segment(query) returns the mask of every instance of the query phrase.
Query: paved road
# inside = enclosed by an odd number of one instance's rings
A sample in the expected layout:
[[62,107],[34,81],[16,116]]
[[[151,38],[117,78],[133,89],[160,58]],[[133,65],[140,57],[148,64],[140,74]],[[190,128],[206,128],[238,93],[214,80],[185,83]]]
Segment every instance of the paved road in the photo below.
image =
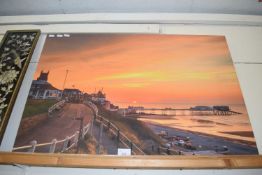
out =
[[28,145],[32,140],[37,140],[38,143],[43,143],[52,141],[52,139],[56,139],[59,140],[63,139],[67,136],[71,136],[72,135],[77,131],[79,130],[80,125],[80,121],[73,118],[78,117],[83,117],[84,119],[83,121],[84,125],[88,124],[92,116],[92,112],[89,107],[83,104],[76,104],[66,103],[64,107],[50,118],[49,118],[36,127],[35,127],[29,131],[24,133],[17,138],[15,143],[15,147],[20,146]]
[[[83,122],[84,126],[92,119],[93,114],[90,108],[84,104],[80,104],[66,103],[64,107],[57,113],[52,115],[52,117],[47,119],[47,120],[28,131],[21,134],[16,138],[15,147],[23,146],[25,145],[29,145],[32,140],[36,140],[38,144],[39,143],[43,143],[50,142],[54,139],[61,140],[68,136],[72,136],[75,132],[79,130],[80,125],[80,121],[74,118],[82,117],[84,118]],[[102,135],[102,146],[106,149],[108,154],[117,155],[117,146],[115,141],[108,137],[105,129]],[[93,134],[97,141],[99,141],[99,135],[100,129],[99,125],[94,124],[93,129]],[[49,146],[38,148],[37,147],[36,152],[49,152]],[[36,117],[38,116],[33,116]]]
[[[102,146],[107,150],[107,154],[114,155],[118,154],[117,153],[117,145],[116,141],[111,139],[112,138],[109,138],[106,132],[108,131],[104,128],[104,132],[102,134]],[[93,135],[96,139],[99,143],[99,141],[100,125],[95,125],[94,123],[93,131]]]

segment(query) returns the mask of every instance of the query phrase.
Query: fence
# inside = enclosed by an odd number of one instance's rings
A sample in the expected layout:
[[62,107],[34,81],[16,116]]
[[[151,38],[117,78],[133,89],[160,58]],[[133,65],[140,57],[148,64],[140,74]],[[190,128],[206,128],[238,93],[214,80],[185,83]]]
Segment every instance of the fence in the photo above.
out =
[[65,102],[65,100],[62,100],[58,102],[53,105],[49,108],[48,109],[48,116],[50,117],[53,111],[58,110],[59,110],[64,106]]
[[[23,150],[27,150],[29,152],[35,152],[36,148],[43,147],[45,147],[45,150],[47,150],[47,148],[49,153],[60,152],[65,152],[76,146],[77,146],[79,139],[79,131],[77,131],[72,135],[67,137],[61,140],[58,140],[54,139],[50,142],[37,144],[37,141],[35,140],[31,141],[30,144],[31,145],[27,145],[19,147],[13,148],[13,151]],[[88,132],[90,129],[90,123],[88,123],[84,128],[83,126],[82,133],[81,131],[82,135],[81,138],[85,138],[84,137]],[[48,145],[49,146],[49,150],[47,147]],[[58,147],[59,143],[61,145]],[[58,149],[58,148],[60,148],[59,152]]]
[[98,122],[101,125],[103,125],[103,128],[107,129],[108,133],[110,133],[115,137],[117,142],[117,146],[119,146],[120,143],[127,148],[131,149],[132,154],[139,155],[145,155],[141,148],[140,148],[134,143],[122,132],[120,130],[117,126],[112,123],[107,119],[103,117],[98,114],[98,109],[96,105],[89,101],[86,101],[83,103],[87,105],[93,110],[94,114],[94,121]]

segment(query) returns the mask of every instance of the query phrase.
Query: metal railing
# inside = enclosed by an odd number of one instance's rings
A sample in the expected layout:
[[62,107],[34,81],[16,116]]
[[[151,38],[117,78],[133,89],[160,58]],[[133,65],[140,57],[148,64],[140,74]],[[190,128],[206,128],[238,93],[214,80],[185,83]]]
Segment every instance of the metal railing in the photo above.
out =
[[117,142],[117,147],[119,144],[120,143],[127,148],[131,149],[132,154],[137,155],[145,155],[145,154],[142,149],[129,139],[118,127],[107,119],[103,117],[98,114],[98,110],[97,106],[93,103],[89,101],[85,101],[84,104],[88,105],[94,112],[94,121],[95,121],[103,125],[103,128],[106,128],[108,131],[110,133],[116,138]]

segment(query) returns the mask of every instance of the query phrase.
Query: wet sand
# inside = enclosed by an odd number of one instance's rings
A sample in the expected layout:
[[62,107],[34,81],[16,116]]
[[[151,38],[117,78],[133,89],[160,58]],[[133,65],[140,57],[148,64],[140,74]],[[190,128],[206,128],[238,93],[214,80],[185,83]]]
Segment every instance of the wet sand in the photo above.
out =
[[[230,151],[226,154],[236,155],[245,154],[258,154],[258,151],[256,146],[255,143],[243,142],[241,142],[238,140],[229,139],[221,137],[206,134],[195,132],[180,129],[163,126],[154,124],[147,122],[146,125],[150,128],[156,133],[158,133],[162,131],[166,131],[168,132],[168,136],[174,136],[189,137],[192,143],[192,145],[196,147],[197,151],[210,150],[221,150],[226,145],[229,150]],[[242,133],[237,133],[240,134]]]
[[150,114],[137,114],[133,115],[130,115],[125,117],[135,118],[140,119],[138,118],[153,119],[159,119],[163,120],[168,119],[176,120],[174,117],[176,116],[172,115],[164,115]]
[[252,131],[235,131],[233,132],[221,132],[224,133],[234,135],[242,136],[247,137],[254,137],[254,135]]

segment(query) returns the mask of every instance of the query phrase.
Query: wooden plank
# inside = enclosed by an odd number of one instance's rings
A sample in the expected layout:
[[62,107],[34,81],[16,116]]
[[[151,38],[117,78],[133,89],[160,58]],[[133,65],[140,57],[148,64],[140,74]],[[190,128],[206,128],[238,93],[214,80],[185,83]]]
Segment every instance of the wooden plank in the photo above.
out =
[[0,164],[19,164],[35,166],[41,166],[64,167],[75,167],[98,168],[120,168],[153,169],[209,169],[213,168],[220,169],[251,168],[262,168],[262,156],[247,155],[241,156],[110,156],[108,155],[104,156],[73,154],[57,154],[35,153],[31,154],[27,153],[22,153],[0,152]]

